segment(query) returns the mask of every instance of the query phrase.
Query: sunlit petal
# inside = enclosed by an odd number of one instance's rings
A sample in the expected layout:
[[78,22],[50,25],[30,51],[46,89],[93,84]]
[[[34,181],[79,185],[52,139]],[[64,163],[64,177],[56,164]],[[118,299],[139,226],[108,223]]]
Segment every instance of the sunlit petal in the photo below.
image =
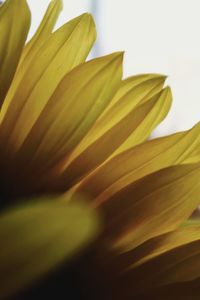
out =
[[89,177],[83,181],[77,190],[82,193],[90,195],[91,199],[93,199],[100,196],[103,199],[107,199],[115,193],[129,184],[146,175],[166,167],[178,164],[195,163],[200,161],[200,123],[199,123],[191,129],[187,131],[156,139],[149,141],[122,153],[109,161],[100,168]]
[[92,17],[88,14],[84,14],[69,22],[52,34],[46,42],[38,50],[34,57],[25,60],[21,65],[16,75],[16,79],[10,89],[3,106],[0,116],[0,120],[1,124],[0,133],[1,140],[12,146],[12,152],[16,152],[25,140],[27,135],[48,102],[64,75],[76,66],[84,61],[88,54],[96,36],[95,29]]
[[[130,112],[123,118],[112,127],[107,129],[108,130],[99,137],[97,136],[95,141],[87,148],[73,161],[67,166],[63,174],[59,180],[58,185],[62,188],[67,182],[68,187],[76,183],[85,175],[89,172],[93,170],[100,165],[114,153],[124,142],[127,138],[131,136],[132,144],[140,142],[148,136],[157,122],[159,117],[160,112],[160,116],[164,114],[165,115],[170,105],[171,101],[171,91],[167,88],[149,100],[138,106]],[[95,156],[91,155],[95,152]],[[68,179],[66,182],[66,177]]]
[[0,106],[3,102],[10,85],[13,78],[24,46],[27,36],[30,25],[30,13],[29,9],[25,0],[8,0],[1,6],[0,15],[0,84]]

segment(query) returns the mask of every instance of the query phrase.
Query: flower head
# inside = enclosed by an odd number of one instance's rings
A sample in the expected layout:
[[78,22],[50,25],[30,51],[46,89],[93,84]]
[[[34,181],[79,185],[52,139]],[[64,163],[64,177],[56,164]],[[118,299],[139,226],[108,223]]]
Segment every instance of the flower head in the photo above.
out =
[[[26,43],[30,22],[30,12],[25,0],[7,0],[0,8],[0,104],[1,195],[0,236],[2,244],[0,251],[0,299],[13,296],[35,285],[31,292],[34,298],[41,297],[41,286],[37,280],[43,278],[63,262],[64,270],[59,282],[64,282],[66,297],[73,289],[80,292],[73,299],[149,299],[171,299],[176,296],[181,297],[187,293],[192,297],[198,294],[200,242],[200,225],[198,221],[186,221],[200,203],[200,123],[187,131],[152,140],[147,140],[152,131],[165,117],[170,109],[172,97],[170,87],[164,87],[166,77],[158,74],[145,74],[122,79],[122,69],[123,53],[119,52],[85,62],[95,40],[96,34],[94,22],[90,14],[84,14],[70,21],[54,32],[54,26],[63,4],[58,0],[52,0],[37,31],[30,41]],[[58,282],[53,278],[44,293],[46,298]],[[62,297],[60,285],[54,297]],[[31,299],[31,294],[25,294],[25,299]]]

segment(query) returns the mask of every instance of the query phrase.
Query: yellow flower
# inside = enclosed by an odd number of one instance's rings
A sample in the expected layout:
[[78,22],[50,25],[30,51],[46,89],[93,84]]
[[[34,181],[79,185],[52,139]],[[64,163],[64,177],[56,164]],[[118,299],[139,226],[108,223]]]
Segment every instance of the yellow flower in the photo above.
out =
[[[7,0],[0,8],[0,134],[1,200],[0,229],[0,299],[19,294],[19,299],[64,298],[79,299],[166,299],[199,299],[200,258],[200,225],[198,221],[186,221],[200,203],[200,123],[187,131],[148,141],[148,137],[156,126],[166,117],[171,105],[171,92],[169,87],[164,87],[165,76],[157,74],[147,74],[135,76],[122,80],[122,64],[123,54],[119,52],[85,62],[96,36],[95,27],[92,17],[88,14],[84,14],[70,21],[54,32],[53,28],[62,6],[59,0],[52,0],[37,32],[25,46],[30,24],[30,12],[25,0]],[[60,276],[38,284],[38,280],[62,264],[66,267]],[[28,292],[33,283],[32,290]]]

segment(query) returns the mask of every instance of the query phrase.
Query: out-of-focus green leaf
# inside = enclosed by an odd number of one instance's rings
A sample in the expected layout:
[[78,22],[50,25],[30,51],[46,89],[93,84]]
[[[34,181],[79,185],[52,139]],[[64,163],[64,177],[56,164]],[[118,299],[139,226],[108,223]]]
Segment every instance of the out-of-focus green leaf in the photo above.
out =
[[61,262],[70,260],[73,256],[79,253],[94,238],[97,231],[97,219],[93,212],[83,203],[68,203],[63,199],[50,199],[52,200],[41,199],[41,200],[11,209],[1,214],[0,219],[0,239],[1,243],[0,252],[0,300],[23,289],[41,276],[45,274],[60,264]]

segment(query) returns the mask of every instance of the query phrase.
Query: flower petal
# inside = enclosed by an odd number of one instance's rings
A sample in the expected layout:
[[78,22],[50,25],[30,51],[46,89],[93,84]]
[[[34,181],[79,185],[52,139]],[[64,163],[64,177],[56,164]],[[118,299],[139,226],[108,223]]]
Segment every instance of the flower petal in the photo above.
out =
[[[178,253],[181,252],[184,247],[189,247],[194,243],[200,243],[200,222],[196,221],[189,225],[180,227],[175,231],[165,234],[149,240],[143,244],[135,248],[120,254],[112,253],[112,255],[107,262],[101,262],[102,267],[99,271],[103,270],[105,272],[102,275],[107,278],[110,287],[108,288],[112,296],[115,292],[119,297],[119,299],[153,299],[185,299],[185,298],[176,298],[175,295],[180,296],[185,294],[181,292],[181,285],[173,282],[174,286],[167,285],[161,287],[161,283],[164,278],[165,281],[165,270],[163,273],[163,269],[168,270],[168,265],[166,260],[165,262],[165,257],[171,257],[171,263],[176,264],[177,260],[179,260]],[[194,299],[191,297],[197,293],[190,287],[195,285],[193,283],[191,286],[185,282],[183,283],[188,285],[184,292],[190,293],[191,298],[186,298],[188,299]],[[175,251],[178,257],[172,260],[172,254]],[[171,297],[166,298],[163,296],[169,294]],[[184,272],[188,272],[186,268]]]
[[135,76],[129,77],[122,81],[120,88],[112,100],[110,104],[107,109],[108,110],[119,102],[127,102],[127,104],[131,106],[135,106],[143,101],[144,102],[162,90],[164,83],[167,77],[159,74],[141,74]]
[[[22,54],[21,62],[26,58],[27,60],[27,54],[31,52],[32,58],[36,52],[43,43],[48,39],[51,34],[53,29],[61,10],[62,10],[62,0],[52,0],[49,5],[45,15],[44,16],[41,23],[36,32],[29,42],[27,44]],[[33,50],[34,47],[34,52]]]
[[126,268],[131,268],[131,269],[146,263],[147,261],[151,260],[156,257],[173,250],[178,247],[185,246],[193,242],[200,240],[200,223],[198,219],[197,221],[187,222],[176,230],[159,236],[151,239],[136,248],[131,249],[131,244],[126,247],[123,251],[125,252],[121,254],[121,260],[125,262],[126,260]]
[[37,174],[38,170],[45,171],[48,165],[54,164],[70,152],[84,136],[110,101],[115,93],[121,80],[122,72],[122,53],[114,53],[114,54],[95,59],[79,66],[65,76],[39,118],[36,124],[26,140],[19,154],[19,161],[26,161],[28,168],[34,168]]
[[76,191],[90,196],[92,200],[97,197],[103,201],[110,197],[118,191],[131,183],[143,177],[160,169],[178,164],[195,163],[200,161],[200,122],[189,131],[174,134],[169,136],[148,141],[131,149],[122,153],[110,160],[85,180],[81,184]]
[[159,100],[155,106],[147,115],[141,124],[129,137],[117,150],[114,154],[115,155],[116,155],[132,147],[145,141],[160,122],[164,121],[163,120],[167,115],[171,107],[172,99],[172,95],[171,90],[168,86],[166,89],[164,89],[160,96]]
[[75,159],[82,152],[103,135],[118,123],[124,118],[132,111],[136,108],[137,105],[142,103],[148,100],[154,96],[162,90],[164,82],[166,78],[165,76],[153,74],[148,74],[144,75],[134,76],[122,81],[120,88],[108,106],[94,125],[78,146],[75,150],[70,158],[71,161]]
[[97,233],[97,219],[93,212],[86,206],[82,203],[70,204],[60,199],[51,199],[51,201],[44,199],[39,199],[39,201],[30,203],[7,211],[1,214],[0,219],[0,237],[1,241],[0,256],[0,298],[3,299],[23,289],[34,281],[53,269],[64,261],[69,261],[71,257],[77,254],[92,241]]
[[16,76],[16,81],[14,81],[5,100],[0,116],[1,125],[0,130],[1,141],[5,143],[13,153],[17,152],[20,147],[23,143],[34,124],[48,102],[64,75],[76,66],[84,61],[88,54],[96,35],[92,16],[85,14],[72,20],[52,34],[49,38],[38,50],[34,57],[31,56],[31,59],[25,59],[21,65]]
[[199,262],[200,252],[200,225],[198,224],[185,228],[181,228],[174,232],[166,234],[148,241],[136,249],[136,252],[132,251],[133,257],[133,262],[137,260],[136,256],[139,254],[138,258],[143,255],[147,255],[137,263],[129,266],[129,269],[126,274],[124,280],[130,283],[131,279],[137,286],[136,290],[140,291],[145,284],[146,293],[149,290],[154,289],[158,287],[181,282],[192,281],[200,278],[200,266]]
[[0,90],[0,105],[2,105],[6,94],[13,78],[23,49],[27,36],[30,25],[30,13],[29,9],[25,0],[19,0],[11,1],[13,0],[8,0],[1,6],[0,15],[0,83],[1,81]]
[[166,106],[169,106],[171,91],[167,88],[149,100],[142,104],[138,106],[126,116],[102,135],[76,158],[70,164],[66,166],[66,169],[58,180],[56,189],[69,187],[76,183],[84,176],[89,172],[93,171],[97,167],[100,165],[113,154],[113,153],[132,133],[132,139],[138,142],[148,135],[157,121],[158,111],[162,115],[165,110],[166,112]]
[[200,163],[196,164],[186,165],[171,167],[167,168],[149,175],[129,185],[115,194],[109,199],[102,203],[94,202],[94,206],[98,205],[100,210],[103,212],[105,220],[105,231],[104,236],[116,242],[116,246],[130,245],[134,248],[147,240],[151,238],[176,229],[183,221],[189,217],[196,208],[200,202],[200,184],[199,180],[200,170]]

